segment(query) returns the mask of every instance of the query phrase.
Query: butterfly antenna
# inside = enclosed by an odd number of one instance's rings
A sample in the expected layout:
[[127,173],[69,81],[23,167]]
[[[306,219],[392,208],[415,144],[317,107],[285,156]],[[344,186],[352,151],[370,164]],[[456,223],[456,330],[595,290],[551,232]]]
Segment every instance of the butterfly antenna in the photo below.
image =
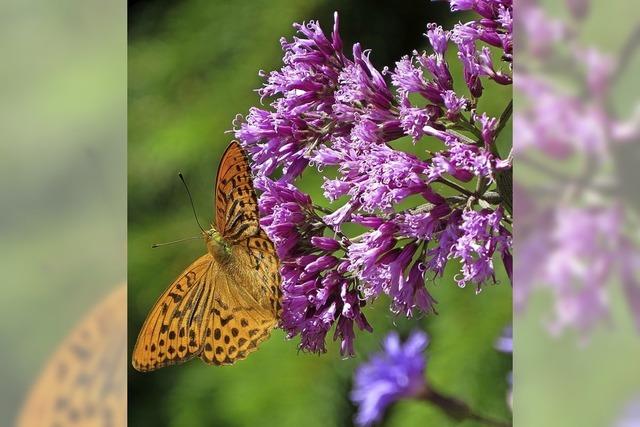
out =
[[203,228],[198,219],[195,208],[192,196],[189,189],[187,184],[181,172],[178,174],[187,192],[191,205],[193,211],[194,217],[199,227],[203,233],[205,232],[204,228]]
[[203,237],[201,236],[192,236],[194,237],[190,237],[177,240],[164,243],[156,243],[152,245],[152,248],[156,248],[159,247],[173,244],[196,239],[200,239]]

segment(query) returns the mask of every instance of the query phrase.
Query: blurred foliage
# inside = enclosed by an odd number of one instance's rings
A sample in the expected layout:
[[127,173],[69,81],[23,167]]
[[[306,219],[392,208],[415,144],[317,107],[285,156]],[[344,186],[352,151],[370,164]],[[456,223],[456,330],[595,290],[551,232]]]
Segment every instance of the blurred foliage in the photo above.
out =
[[[550,334],[548,327],[553,305],[557,303],[545,286],[530,296],[526,310],[516,313],[514,321],[514,344],[517,354],[514,376],[518,385],[514,397],[518,425],[529,427],[546,426],[579,427],[593,427],[623,425],[615,421],[631,397],[636,395],[640,389],[640,376],[635,368],[640,354],[640,341],[625,296],[620,290],[619,278],[600,285],[608,292],[607,300],[611,310],[610,320],[589,332],[587,336],[571,329],[560,336]],[[561,20],[576,32],[579,41],[615,58],[627,43],[638,46],[638,16],[628,11],[637,4],[626,0],[602,2],[590,1],[590,13],[584,22],[574,23],[569,16],[565,3],[552,0],[541,0],[540,3],[551,17]],[[637,49],[633,55],[622,60],[631,60],[627,70],[618,79],[614,87],[610,108],[624,119],[628,118],[639,105],[637,77],[640,66],[640,56]],[[573,80],[556,81],[558,75],[570,76],[571,71],[554,69],[554,57],[544,58],[542,62],[546,66],[535,70],[535,75],[546,81],[557,83],[558,92],[571,93],[575,86]],[[638,173],[637,163],[633,163],[634,155],[638,150],[638,140],[622,147],[631,151],[625,153],[630,163],[617,164],[615,168],[602,176],[615,182],[614,173]],[[517,167],[514,171],[520,184],[538,183],[541,174],[531,174],[532,168]],[[568,158],[561,163],[562,170],[569,176],[579,167],[579,158]],[[515,105],[525,105],[529,97],[517,91],[513,94]],[[517,64],[522,64],[526,50],[516,48]],[[632,201],[622,196],[617,202],[627,210]],[[517,258],[521,239],[516,232],[515,253]],[[559,200],[562,209],[570,209],[575,206]],[[633,193],[637,194],[637,178],[629,183],[634,187]],[[562,45],[557,49],[561,52],[568,46]],[[514,143],[518,144],[518,127]],[[524,202],[516,197],[515,203]],[[575,81],[581,81],[581,77],[576,76]]]
[[0,299],[0,335],[3,339],[0,392],[0,411],[3,425],[9,425],[21,407],[23,398],[60,342],[79,319],[99,300],[126,277],[126,62],[126,10],[112,2],[67,0],[55,3],[38,0],[10,0],[1,3],[0,48],[4,54],[1,75],[3,97],[0,103],[0,126],[2,137],[0,152],[0,196],[2,203],[0,218],[0,267],[3,277],[3,295]]
[[[425,23],[438,20],[449,26],[460,17],[449,17],[447,4],[419,0],[400,3],[377,1],[285,1],[209,2],[202,0],[175,2],[132,2],[129,15],[129,136],[128,148],[129,204],[129,343],[132,348],[144,318],[154,301],[181,270],[206,249],[198,241],[152,250],[151,244],[199,234],[184,192],[176,174],[183,171],[194,195],[196,207],[203,220],[212,216],[212,187],[219,158],[232,136],[227,133],[236,114],[245,112],[260,101],[254,91],[261,83],[256,71],[278,68],[281,58],[279,38],[293,36],[292,23],[319,19],[326,31],[331,28],[333,10],[340,11],[341,30],[346,46],[358,41],[373,50],[372,59],[377,66],[392,65],[394,60],[424,45]],[[473,288],[459,289],[451,278],[455,272],[452,268],[446,277],[428,285],[438,302],[439,315],[410,320],[392,317],[384,298],[365,311],[376,332],[360,334],[356,342],[357,358],[342,361],[334,343],[329,343],[329,352],[321,356],[298,353],[296,340],[287,341],[278,329],[259,351],[233,367],[210,367],[198,360],[145,375],[129,370],[129,423],[134,426],[237,426],[260,425],[297,426],[351,426],[354,409],[348,398],[353,370],[368,354],[379,349],[381,338],[392,328],[406,334],[414,327],[426,329],[431,336],[428,376],[435,385],[466,400],[482,413],[501,418],[510,416],[505,401],[507,387],[506,376],[511,367],[511,358],[494,350],[493,343],[511,319],[511,289],[501,271],[498,284],[476,295]],[[418,402],[402,402],[391,412],[387,426],[427,425],[455,425],[436,410]],[[497,114],[510,96],[509,90],[500,90],[484,108]],[[316,198],[321,197],[319,176],[307,171],[304,190]]]

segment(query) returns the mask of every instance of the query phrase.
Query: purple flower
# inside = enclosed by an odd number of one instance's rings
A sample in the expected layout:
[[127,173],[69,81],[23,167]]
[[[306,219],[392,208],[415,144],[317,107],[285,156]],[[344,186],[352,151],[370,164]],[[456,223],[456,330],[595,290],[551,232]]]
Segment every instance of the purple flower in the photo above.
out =
[[470,281],[476,284],[479,292],[482,283],[493,276],[493,255],[495,251],[507,251],[511,244],[511,235],[500,223],[503,212],[499,209],[495,211],[465,211],[462,216],[462,220],[459,226],[461,233],[452,251],[453,256],[460,258],[463,264],[461,277],[457,279],[459,286],[463,287]]
[[393,313],[405,315],[407,317],[412,317],[415,310],[422,313],[435,312],[435,300],[426,289],[424,275],[426,268],[422,263],[418,262],[413,264],[408,273],[404,273],[404,269],[408,268],[410,259],[403,257],[404,253],[412,254],[415,248],[410,245],[406,245],[396,259],[389,265],[391,284],[389,293],[392,297],[391,310]]
[[451,9],[452,11],[456,11],[469,10],[473,8],[475,3],[475,0],[450,0],[451,5]]
[[442,27],[434,24],[427,24],[427,32],[426,34],[432,47],[433,47],[435,53],[440,57],[445,53],[447,46],[448,38],[448,34],[444,31]]
[[395,246],[397,242],[394,236],[396,229],[395,224],[388,222],[384,222],[374,230],[363,235],[359,242],[354,243],[349,246],[347,254],[349,261],[349,270],[358,276],[363,282],[362,291],[365,298],[372,299],[383,293],[389,293],[390,281],[389,262],[393,259],[393,255],[382,257],[386,254]]
[[341,247],[340,243],[334,239],[329,237],[323,237],[315,236],[310,239],[312,245],[321,250],[329,252],[333,252],[339,250]]
[[[453,40],[458,44],[458,57],[463,66],[465,82],[472,96],[477,98],[481,96],[483,91],[483,86],[480,79],[481,71],[481,67],[479,61],[478,54],[475,49],[475,45],[464,38],[462,37]],[[458,28],[459,32],[462,33],[463,26],[459,25]]]
[[403,345],[396,333],[390,333],[384,340],[384,351],[371,357],[371,359],[356,370],[351,398],[359,408],[354,422],[360,426],[369,426],[380,420],[388,406],[400,399],[406,398],[417,397],[426,390],[426,381],[425,377],[426,361],[424,353],[428,343],[428,338],[426,334],[420,331],[414,331]]
[[543,274],[548,286],[551,286],[556,297],[555,310],[555,318],[550,325],[551,332],[557,334],[570,326],[584,333],[588,331],[599,321],[609,319],[608,297],[604,286],[619,261],[631,259],[620,251],[624,244],[622,238],[620,209],[614,208],[603,209],[566,209],[556,216]]
[[462,96],[458,96],[453,90],[448,90],[443,93],[443,98],[444,104],[447,109],[447,118],[452,121],[456,121],[459,117],[460,113],[467,107],[468,100]]
[[297,188],[290,184],[272,181],[267,178],[256,179],[256,187],[264,192],[258,201],[261,214],[261,225],[275,245],[279,258],[285,259],[297,253],[299,246],[303,245],[302,236],[309,234],[317,234],[322,232],[321,226],[311,218],[312,204],[309,196],[301,192]]
[[444,130],[443,126],[438,124],[437,120],[442,116],[442,112],[441,108],[434,105],[429,105],[423,108],[414,107],[409,103],[408,98],[404,97],[401,104],[400,111],[400,125],[407,135],[412,137],[414,144],[427,135],[434,136],[440,139],[444,139],[448,136]]
[[[258,92],[268,107],[251,109],[246,118],[235,121],[235,133],[252,157],[260,198],[261,224],[274,243],[281,262],[283,309],[280,324],[289,337],[300,336],[303,351],[325,352],[327,335],[333,328],[333,338],[340,341],[342,355],[352,355],[356,329],[371,330],[361,308],[383,294],[389,296],[391,313],[409,317],[419,313],[435,312],[435,302],[425,284],[442,276],[450,259],[461,262],[458,284],[474,283],[479,288],[494,277],[494,260],[500,259],[511,276],[510,216],[483,193],[496,190],[496,172],[511,168],[511,158],[499,159],[495,143],[504,122],[477,109],[485,84],[511,84],[511,2],[506,0],[476,0],[468,2],[452,2],[452,10],[474,10],[482,17],[449,30],[427,23],[425,34],[432,52],[415,52],[398,60],[393,69],[380,71],[371,63],[371,52],[354,43],[350,56],[344,53],[336,14],[333,33],[325,35],[317,22],[295,26],[299,35],[290,41],[282,40],[283,64],[279,70],[260,74],[267,80]],[[323,196],[338,208],[321,208],[296,187],[298,178],[310,165],[323,175]],[[463,76],[454,76],[447,60],[449,48],[455,48],[464,68]],[[398,139],[410,136],[416,149],[410,155]],[[488,46],[503,50],[501,56],[490,57]],[[457,89],[456,78],[464,79],[469,91]],[[466,191],[475,184],[476,192]]]
[[452,252],[460,234],[459,224],[461,215],[461,211],[454,211],[450,216],[446,225],[442,231],[438,235],[438,245],[432,248],[427,250],[426,255],[428,258],[427,264],[427,269],[434,272],[438,276],[442,276],[445,268],[450,259],[450,255]]
[[[358,103],[364,105],[368,105],[370,109],[375,111],[383,116],[389,116],[388,111],[392,105],[393,97],[382,75],[371,63],[369,59],[370,51],[363,51],[360,45],[356,43],[353,48],[353,62],[348,63],[339,76],[339,87],[336,93],[336,99],[337,103],[333,108],[344,119],[348,113],[355,114],[359,110],[352,105]],[[351,116],[349,118],[353,119],[355,117]]]
[[[282,38],[281,43],[284,53],[283,61],[284,65],[280,70],[269,73],[260,72],[268,81],[258,92],[262,98],[275,98],[271,105],[273,111],[252,108],[245,120],[237,120],[235,127],[235,134],[244,144],[245,148],[252,154],[258,174],[270,176],[278,166],[282,166],[285,179],[291,181],[299,175],[308,163],[310,147],[317,143],[341,132],[341,123],[333,120],[332,110],[336,101],[335,94],[341,72],[347,61],[342,52],[342,42],[338,33],[338,18],[336,13],[334,30],[330,39],[325,36],[317,22],[312,21],[307,24],[294,24],[301,37],[289,42]],[[325,130],[326,126],[331,126],[331,132]]]
[[258,179],[256,186],[264,191],[258,203],[262,214],[261,225],[274,243],[282,265],[281,270],[283,295],[282,304],[283,308],[280,324],[290,338],[300,334],[302,350],[320,353],[326,351],[325,338],[331,328],[336,325],[334,339],[341,341],[341,354],[348,356],[353,355],[354,325],[363,330],[372,330],[361,311],[359,295],[352,280],[344,275],[345,270],[340,264],[340,260],[332,254],[341,249],[341,244],[336,240],[322,235],[326,227],[315,214],[310,198],[291,184],[272,181],[267,178]]
[[463,143],[453,137],[449,137],[444,141],[450,150],[440,152],[433,156],[431,163],[426,170],[427,175],[430,181],[434,181],[446,175],[450,175],[461,181],[468,181],[474,177],[478,176],[485,177],[490,177],[495,164],[494,156],[484,148],[473,145]]
[[490,19],[494,19],[500,8],[512,6],[512,0],[449,0],[451,5],[451,10],[453,11],[474,10],[485,18]]
[[509,326],[505,327],[500,337],[496,341],[495,346],[498,351],[505,353],[513,353],[513,328],[510,324]]
[[349,186],[348,194],[352,197],[352,200],[357,200],[360,208],[366,212],[373,212],[377,210],[391,211],[394,205],[411,195],[418,194],[427,190],[427,186],[422,176],[426,171],[428,165],[412,155],[392,149],[385,145],[371,145],[361,150],[354,150],[345,157],[339,168],[341,181]]
[[418,93],[431,102],[438,104],[442,102],[442,97],[441,90],[435,82],[427,81],[423,73],[422,69],[414,64],[414,59],[408,56],[406,56],[396,63],[395,71],[391,73],[392,84],[396,87],[398,91],[404,94]]
[[451,208],[445,203],[430,207],[429,211],[410,212],[399,214],[395,220],[398,225],[399,234],[402,236],[411,237],[427,241],[433,237],[434,233],[441,230],[443,218],[451,212]]
[[446,51],[449,38],[449,33],[444,31],[442,27],[430,23],[427,27],[427,32],[426,34],[433,49],[434,53],[428,56],[424,54],[416,56],[417,61],[425,68],[430,71],[431,75],[435,78],[435,82],[441,91],[449,90],[453,89],[453,79],[444,56]]

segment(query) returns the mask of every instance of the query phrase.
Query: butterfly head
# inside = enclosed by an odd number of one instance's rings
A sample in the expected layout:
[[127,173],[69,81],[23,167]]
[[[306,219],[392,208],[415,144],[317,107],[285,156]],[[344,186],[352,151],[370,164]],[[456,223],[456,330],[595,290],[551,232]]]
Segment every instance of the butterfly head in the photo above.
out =
[[231,248],[227,242],[223,238],[220,232],[213,227],[212,228],[203,232],[204,237],[208,252],[213,256],[220,261],[228,258],[231,254]]

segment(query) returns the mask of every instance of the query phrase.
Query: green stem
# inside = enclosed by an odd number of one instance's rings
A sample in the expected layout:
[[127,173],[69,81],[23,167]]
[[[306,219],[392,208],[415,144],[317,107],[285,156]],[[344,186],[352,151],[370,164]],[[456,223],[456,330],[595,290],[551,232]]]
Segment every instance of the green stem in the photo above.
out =
[[474,141],[474,143],[480,142],[482,140],[482,136],[481,132],[471,121],[467,121],[462,115],[462,120],[459,120],[456,124],[459,128],[467,131],[472,133],[477,139],[478,137],[478,141]]
[[326,214],[330,214],[334,213],[333,211],[327,208],[314,204],[312,206],[314,209]]
[[468,196],[474,196],[474,193],[461,186],[458,184],[443,177],[441,177],[435,181],[446,185]]
[[470,420],[474,420],[493,427],[511,427],[513,422],[498,420],[484,416],[475,412],[468,404],[458,399],[443,394],[428,386],[417,398],[433,404],[440,408],[447,416],[457,421]]
[[[508,104],[503,111],[499,119],[498,125],[496,129],[495,137],[494,141],[497,141],[498,136],[502,131],[511,117],[513,112],[513,100],[510,100]],[[498,156],[497,148],[495,142],[491,148],[492,154]]]
[[[453,130],[453,129],[457,129],[470,130],[458,124],[460,123],[456,123],[450,127],[447,127],[447,132],[467,144],[472,145],[478,145],[482,141],[478,141],[470,138],[460,133]],[[471,127],[477,131],[476,127],[471,126]],[[481,136],[478,137],[481,138]]]
[[489,186],[489,182],[487,178],[483,176],[483,177],[478,178],[475,192],[477,197],[482,198],[482,197],[487,190]]
[[[443,177],[441,177],[434,181],[448,186],[471,198],[474,198],[474,200],[481,199],[491,203],[491,202],[483,197],[484,191],[481,193],[471,191],[452,181]],[[486,187],[485,190],[486,192]]]
[[335,228],[330,226],[323,220],[321,216],[316,213],[315,209],[328,213],[334,213],[326,208],[323,208],[314,204],[313,206],[314,210],[309,212],[318,223],[320,225],[329,229],[334,232],[338,236],[343,239],[346,239],[346,241],[350,241],[349,237],[341,232],[336,230]]
[[633,58],[634,52],[638,49],[639,45],[638,40],[640,37],[640,25],[637,25],[632,32],[623,46],[621,51],[618,56],[620,59],[614,74],[611,80],[612,83],[615,83],[626,70],[628,66],[631,62]]

